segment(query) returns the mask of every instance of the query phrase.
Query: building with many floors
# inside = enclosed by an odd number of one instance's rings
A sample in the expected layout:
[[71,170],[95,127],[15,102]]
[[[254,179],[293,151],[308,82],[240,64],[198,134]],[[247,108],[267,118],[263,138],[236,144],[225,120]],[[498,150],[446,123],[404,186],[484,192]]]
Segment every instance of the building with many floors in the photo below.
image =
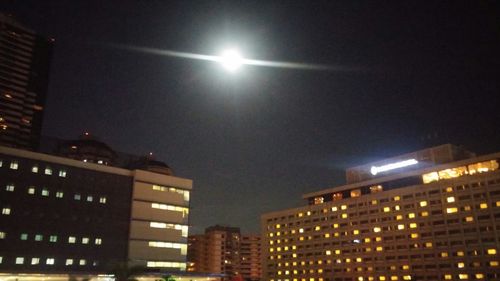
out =
[[271,281],[358,281],[375,280],[379,281],[400,280],[500,280],[500,153],[478,156],[454,145],[443,145],[356,167],[347,170],[347,184],[306,194],[302,197],[308,202],[307,206],[264,214],[261,218],[263,279]]
[[45,38],[14,20],[11,16],[0,13],[0,145],[34,150],[38,147],[47,92],[49,77],[49,70],[52,48],[54,40]]
[[186,272],[186,264],[190,193],[192,188],[192,180],[172,176],[170,170],[165,164],[163,172],[157,161],[152,165],[137,166],[130,168],[112,166],[8,147],[0,145],[0,274],[44,273],[49,274],[96,274],[109,272],[111,266],[116,263],[146,266],[150,272]]
[[215,225],[206,229],[204,234],[189,236],[188,259],[188,270],[194,272],[223,274],[226,280],[230,280],[236,276],[240,276],[245,280],[260,280],[261,275],[260,258],[260,237],[255,235],[242,235],[239,228]]

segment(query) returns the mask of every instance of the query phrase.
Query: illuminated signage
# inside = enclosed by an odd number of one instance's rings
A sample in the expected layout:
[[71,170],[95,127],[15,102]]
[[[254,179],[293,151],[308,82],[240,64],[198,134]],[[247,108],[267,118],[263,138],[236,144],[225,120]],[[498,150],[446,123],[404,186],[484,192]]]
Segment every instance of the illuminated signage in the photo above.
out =
[[410,159],[402,161],[393,163],[391,163],[386,165],[378,166],[372,166],[370,170],[370,171],[372,175],[376,175],[381,172],[384,172],[399,168],[405,167],[417,164],[419,162],[415,159]]

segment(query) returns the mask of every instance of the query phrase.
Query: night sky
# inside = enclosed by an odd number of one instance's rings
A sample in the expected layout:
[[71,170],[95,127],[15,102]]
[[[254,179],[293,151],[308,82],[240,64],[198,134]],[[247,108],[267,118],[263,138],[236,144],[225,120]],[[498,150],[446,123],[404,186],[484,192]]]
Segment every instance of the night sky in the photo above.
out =
[[[191,217],[192,232],[199,233],[207,226],[217,223],[241,227],[244,232],[259,232],[260,215],[265,212],[304,205],[301,194],[344,183],[344,168],[442,143],[460,144],[481,154],[500,151],[500,40],[499,7],[496,1],[209,1],[95,1],[3,0],[0,10],[16,15],[17,19],[38,32],[55,39],[43,134],[72,140],[86,130],[117,150],[137,154],[152,153],[172,167],[176,175],[194,180]],[[258,59],[333,65],[334,71],[312,71],[246,66],[236,73],[227,73],[216,63],[133,52],[111,47],[118,44],[217,55],[225,46],[237,46],[246,57]]]

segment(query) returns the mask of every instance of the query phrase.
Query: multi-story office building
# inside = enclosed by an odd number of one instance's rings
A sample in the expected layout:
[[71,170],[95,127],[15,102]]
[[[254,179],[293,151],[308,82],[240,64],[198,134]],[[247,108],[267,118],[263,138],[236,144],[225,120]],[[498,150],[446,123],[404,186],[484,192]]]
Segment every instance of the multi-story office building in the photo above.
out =
[[315,281],[416,280],[500,280],[500,172],[499,167],[500,153],[478,156],[451,145],[442,145],[347,170],[347,184],[303,195],[309,204],[303,207],[264,214],[262,218],[263,278],[270,281],[287,280]]
[[106,273],[112,264],[118,262],[146,266],[151,271],[186,271],[189,203],[192,181],[170,175],[170,168],[163,173],[156,164],[152,172],[147,165],[143,168],[127,169],[12,148],[0,146],[0,273]]
[[197,235],[192,235],[189,237],[188,258],[188,270],[194,272],[223,274],[225,276],[224,280],[230,280],[236,276],[240,276],[245,280],[260,280],[260,238],[257,236],[249,236],[241,235],[239,228],[215,225],[206,229],[205,234]]
[[35,150],[38,146],[41,129],[49,78],[49,64],[54,39],[46,39],[15,21],[12,17],[0,13],[0,145]]

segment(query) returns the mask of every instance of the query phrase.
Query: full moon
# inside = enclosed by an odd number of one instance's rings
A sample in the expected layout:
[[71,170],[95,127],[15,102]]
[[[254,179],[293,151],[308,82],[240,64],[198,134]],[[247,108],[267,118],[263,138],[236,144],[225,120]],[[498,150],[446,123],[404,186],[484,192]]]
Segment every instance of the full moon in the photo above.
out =
[[238,51],[233,49],[228,49],[230,50],[225,50],[219,57],[219,61],[228,71],[233,72],[240,68],[243,63],[243,58]]

